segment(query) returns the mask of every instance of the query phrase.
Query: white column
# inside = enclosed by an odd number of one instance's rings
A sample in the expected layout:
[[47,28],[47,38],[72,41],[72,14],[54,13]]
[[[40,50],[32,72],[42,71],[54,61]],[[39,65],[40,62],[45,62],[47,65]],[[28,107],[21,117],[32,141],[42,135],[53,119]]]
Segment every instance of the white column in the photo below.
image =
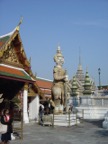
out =
[[38,122],[39,112],[39,96],[37,94],[36,99],[36,118]]
[[38,120],[39,106],[39,96],[37,94],[34,98],[33,96],[32,99],[29,105],[29,116],[30,120],[34,120],[37,121]]
[[24,123],[29,123],[29,120],[27,108],[28,106],[27,107],[28,103],[28,87],[27,83],[24,87],[23,98],[23,119]]

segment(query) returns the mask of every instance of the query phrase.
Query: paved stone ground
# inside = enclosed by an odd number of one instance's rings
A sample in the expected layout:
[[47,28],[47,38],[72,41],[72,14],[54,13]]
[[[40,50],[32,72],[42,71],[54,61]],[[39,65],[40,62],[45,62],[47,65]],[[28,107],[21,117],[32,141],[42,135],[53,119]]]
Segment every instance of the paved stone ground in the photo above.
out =
[[108,130],[103,129],[101,125],[102,125],[102,121],[98,122],[91,122],[83,121],[85,122],[81,123],[77,126],[65,127],[61,127],[55,126],[54,128],[52,127],[44,126],[44,127],[39,125],[35,123],[32,123],[24,125],[24,136],[23,140],[17,140],[11,141],[11,144],[108,144]]

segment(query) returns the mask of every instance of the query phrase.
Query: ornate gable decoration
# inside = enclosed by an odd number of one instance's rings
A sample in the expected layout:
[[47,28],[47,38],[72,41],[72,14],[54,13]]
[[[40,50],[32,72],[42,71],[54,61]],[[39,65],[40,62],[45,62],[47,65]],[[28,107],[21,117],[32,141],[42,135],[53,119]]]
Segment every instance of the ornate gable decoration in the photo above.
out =
[[24,51],[23,44],[22,44],[18,29],[16,28],[14,31],[4,36],[0,37],[0,44],[1,42],[0,49],[0,59],[2,62],[3,63],[7,63],[15,66],[22,67],[26,70],[29,71],[30,67],[30,63],[27,59],[26,55]]
[[18,57],[16,53],[12,44],[10,44],[10,47],[9,45],[6,51],[4,51],[3,58],[4,60],[11,63],[20,64],[19,59],[18,61]]

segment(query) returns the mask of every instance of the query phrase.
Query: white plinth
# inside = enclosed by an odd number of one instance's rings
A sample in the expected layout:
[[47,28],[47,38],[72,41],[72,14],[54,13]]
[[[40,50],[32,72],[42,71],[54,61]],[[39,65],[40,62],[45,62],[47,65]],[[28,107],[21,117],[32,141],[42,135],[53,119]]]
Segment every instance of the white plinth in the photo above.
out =
[[63,113],[63,105],[60,105],[55,107],[55,111],[56,115],[58,113]]
[[57,126],[69,126],[76,125],[80,123],[79,119],[77,119],[76,114],[70,114],[70,117],[69,114],[61,114],[59,115],[54,115],[54,125]]

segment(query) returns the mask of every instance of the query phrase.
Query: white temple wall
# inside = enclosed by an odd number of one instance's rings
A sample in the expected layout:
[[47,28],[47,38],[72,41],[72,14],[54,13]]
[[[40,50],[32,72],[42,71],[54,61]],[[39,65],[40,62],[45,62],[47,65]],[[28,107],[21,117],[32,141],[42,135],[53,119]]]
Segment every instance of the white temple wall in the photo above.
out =
[[86,105],[91,106],[104,107],[108,107],[108,96],[81,96],[80,99],[80,105],[84,105],[83,106],[85,105],[88,106]]
[[83,117],[85,119],[104,119],[105,116],[108,110],[108,97],[106,96],[84,96],[80,97],[80,104],[76,107],[78,111],[78,115],[79,117]]
[[99,120],[104,119],[105,116],[108,110],[108,108],[106,107],[95,107],[89,106],[85,107],[81,106],[82,107],[76,107],[78,111],[77,116],[83,118],[84,119],[88,119],[95,120],[95,119]]

